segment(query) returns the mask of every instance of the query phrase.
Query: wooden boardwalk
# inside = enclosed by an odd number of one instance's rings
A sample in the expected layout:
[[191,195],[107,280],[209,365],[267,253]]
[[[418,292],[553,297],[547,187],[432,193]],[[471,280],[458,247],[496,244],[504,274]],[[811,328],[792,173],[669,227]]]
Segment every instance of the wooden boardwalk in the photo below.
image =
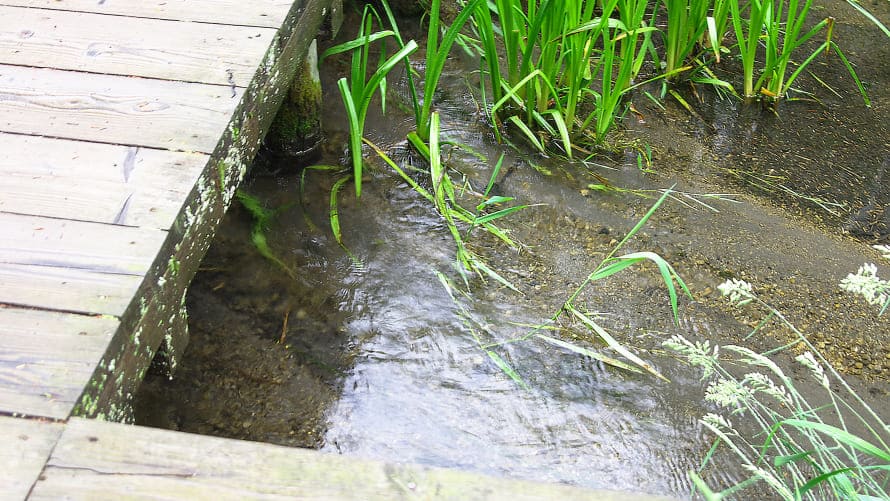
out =
[[0,442],[0,499],[108,499],[159,497],[170,499],[289,497],[360,499],[428,498],[475,499],[628,499],[625,495],[504,481],[457,472],[357,461],[313,452],[142,428],[108,421],[127,421],[130,399],[158,350],[171,368],[187,339],[184,292],[271,121],[298,64],[326,16],[337,13],[339,1],[321,0],[0,0]]

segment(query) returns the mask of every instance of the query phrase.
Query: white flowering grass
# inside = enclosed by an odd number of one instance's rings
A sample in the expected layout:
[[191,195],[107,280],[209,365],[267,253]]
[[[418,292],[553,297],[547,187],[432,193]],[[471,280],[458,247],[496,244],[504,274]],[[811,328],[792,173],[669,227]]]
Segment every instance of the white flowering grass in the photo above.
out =
[[[890,427],[849,386],[809,341],[779,312],[758,298],[749,283],[735,279],[718,286],[721,292],[737,305],[755,304],[767,310],[769,318],[777,318],[799,336],[795,344],[803,343],[809,350],[794,359],[825,392],[826,398],[802,394],[795,385],[795,381],[767,356],[744,347],[732,345],[713,346],[707,341],[691,341],[681,336],[674,336],[662,344],[702,370],[704,380],[709,380],[704,398],[719,410],[701,417],[700,423],[717,439],[712,450],[723,446],[737,458],[750,477],[717,493],[701,475],[713,455],[708,455],[699,471],[690,473],[690,477],[699,495],[710,501],[740,495],[733,499],[745,499],[743,492],[756,483],[767,487],[777,498],[790,501],[831,499],[890,500],[887,490],[890,484]],[[739,432],[727,417],[750,424],[761,431],[753,435]],[[729,364],[747,369],[740,378],[726,368]],[[816,398],[829,401],[828,405],[812,405]],[[787,345],[768,352],[774,353],[792,346]],[[838,392],[831,390],[832,385],[840,387]],[[890,254],[889,248],[880,250]]]
[[[840,287],[844,290],[862,296],[869,304],[882,306],[879,314],[883,314],[890,305],[890,282],[879,277],[876,264],[870,263],[866,263],[860,266],[856,274],[851,273],[844,279],[840,283]],[[890,260],[890,245],[874,245],[873,247],[881,253],[883,258]]]

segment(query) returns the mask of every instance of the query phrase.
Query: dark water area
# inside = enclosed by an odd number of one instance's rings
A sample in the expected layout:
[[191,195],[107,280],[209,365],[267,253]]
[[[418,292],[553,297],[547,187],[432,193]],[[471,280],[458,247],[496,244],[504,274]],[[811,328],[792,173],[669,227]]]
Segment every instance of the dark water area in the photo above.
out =
[[[890,330],[875,308],[838,288],[838,282],[864,262],[877,262],[880,276],[890,276],[890,269],[867,244],[886,241],[890,199],[890,42],[841,3],[829,4],[837,13],[836,39],[868,85],[873,107],[865,108],[836,57],[813,71],[842,95],[840,99],[808,76],[799,84],[821,100],[782,102],[777,114],[703,91],[687,95],[698,117],[667,100],[662,111],[641,95],[633,99],[639,114],[625,116],[622,137],[643,141],[653,150],[651,172],[640,171],[634,150],[599,156],[584,164],[497,145],[467,82],[474,63],[456,60],[449,64],[436,102],[446,138],[467,148],[446,148],[445,157],[455,179],[464,176],[467,207],[479,202],[468,193],[484,189],[499,154],[506,156],[494,190],[533,205],[502,223],[524,245],[518,252],[477,231],[468,238],[469,246],[523,293],[518,294],[491,281],[472,280],[466,296],[449,297],[436,272],[459,284],[453,240],[434,208],[372,155],[359,201],[348,183],[338,195],[345,250],[336,243],[329,229],[329,193],[339,175],[258,161],[243,189],[278,213],[266,232],[270,247],[295,276],[260,255],[251,243],[252,216],[235,203],[188,293],[191,342],[174,380],[150,376],[142,386],[136,410],[138,423],[180,430],[318,449],[332,453],[463,469],[517,478],[687,497],[692,488],[686,472],[698,468],[713,439],[697,420],[717,408],[704,402],[700,373],[677,360],[660,345],[673,334],[765,350],[791,341],[792,333],[776,327],[747,339],[764,312],[731,307],[715,287],[728,278],[742,278],[804,332],[885,418],[890,416]],[[577,301],[616,338],[672,381],[618,370],[534,338],[515,341],[558,311],[571,293],[647,211],[661,191],[673,185],[677,191],[622,252],[653,251],[671,263],[688,284],[695,300],[680,300],[679,325],[673,322],[664,285],[653,267],[624,272],[588,288]],[[400,162],[416,164],[403,139],[414,126],[405,109],[404,81],[393,81],[387,116],[372,112],[364,135]],[[323,68],[326,144],[318,164],[346,166],[346,125],[335,83],[339,62]],[[731,454],[717,454],[704,475],[715,487],[747,478]],[[615,355],[580,326],[565,322],[561,334],[567,340]],[[791,360],[793,351],[776,357],[804,391],[817,390]],[[481,346],[492,346],[528,386],[520,386],[493,363]],[[625,191],[602,192],[590,187],[604,181]],[[890,21],[890,5],[875,4],[878,16]],[[746,490],[749,499],[770,499],[767,493]]]

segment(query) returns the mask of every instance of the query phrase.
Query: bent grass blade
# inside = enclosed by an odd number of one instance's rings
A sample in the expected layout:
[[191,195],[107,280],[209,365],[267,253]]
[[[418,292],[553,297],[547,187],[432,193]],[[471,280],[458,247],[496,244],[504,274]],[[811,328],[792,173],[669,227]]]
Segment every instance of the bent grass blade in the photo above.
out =
[[596,333],[607,345],[642,369],[648,372],[659,379],[670,382],[668,378],[664,376],[652,366],[635,355],[628,350],[620,343],[600,326],[587,316],[570,305],[567,305],[567,311]]
[[542,334],[536,333],[534,336],[546,342],[566,349],[573,352],[599,361],[603,363],[627,371],[642,374],[643,371],[631,365],[582,347]]

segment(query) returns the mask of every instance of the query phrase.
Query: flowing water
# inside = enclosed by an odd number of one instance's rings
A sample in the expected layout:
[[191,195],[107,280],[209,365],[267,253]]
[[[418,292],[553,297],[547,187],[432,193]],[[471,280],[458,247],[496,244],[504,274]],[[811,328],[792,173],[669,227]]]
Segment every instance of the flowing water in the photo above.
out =
[[[241,206],[232,208],[189,293],[191,343],[175,380],[147,379],[137,403],[137,418],[142,424],[313,448],[335,453],[456,468],[526,479],[683,496],[692,490],[685,472],[696,469],[713,441],[697,420],[715,408],[703,403],[704,385],[699,374],[662,350],[661,342],[674,334],[765,349],[788,342],[790,334],[777,328],[743,341],[763,312],[729,307],[714,288],[728,277],[748,279],[763,298],[787,314],[854,383],[884,416],[889,416],[890,336],[876,309],[839,290],[836,283],[863,263],[879,259],[865,241],[886,241],[890,219],[890,184],[885,179],[890,163],[890,44],[857,20],[840,22],[835,31],[850,60],[883,62],[860,65],[860,76],[869,82],[873,108],[865,109],[836,59],[815,71],[846,96],[841,100],[812,80],[801,82],[825,102],[784,102],[777,114],[712,96],[696,105],[700,116],[691,116],[670,101],[662,112],[641,96],[634,101],[639,114],[625,117],[625,137],[643,139],[654,150],[652,173],[640,171],[634,151],[598,157],[586,165],[498,146],[478,111],[460,61],[451,65],[435,105],[442,114],[443,136],[465,148],[446,148],[447,165],[475,192],[483,191],[499,154],[506,154],[494,191],[533,205],[503,222],[523,245],[518,252],[477,231],[468,237],[469,246],[523,293],[518,294],[490,281],[472,279],[466,295],[449,296],[436,272],[464,288],[454,266],[454,243],[436,210],[375,158],[359,201],[348,183],[338,196],[345,251],[329,233],[329,193],[338,175],[258,162],[244,190],[280,212],[266,232],[271,247],[294,275],[260,256],[250,244],[251,218]],[[587,288],[577,301],[626,346],[657,367],[671,382],[612,368],[524,334],[557,312],[571,293],[646,212],[662,188],[679,190],[621,252],[654,251],[665,257],[688,283],[695,299],[680,301],[679,324],[674,324],[663,283],[652,267],[626,271]],[[387,116],[371,116],[365,135],[403,163],[414,163],[402,140],[413,125],[393,98]],[[345,126],[335,85],[325,89],[327,145],[319,164],[345,164]],[[731,456],[718,454],[705,474],[717,486],[746,478]],[[561,338],[599,350],[605,348],[580,326],[564,322]],[[524,384],[516,383],[482,349],[490,347],[516,371]],[[602,182],[636,192],[601,192],[589,186]],[[791,369],[807,390],[804,371]],[[479,201],[467,193],[467,207]],[[735,192],[717,199],[706,194]],[[273,176],[269,169],[292,169]]]

